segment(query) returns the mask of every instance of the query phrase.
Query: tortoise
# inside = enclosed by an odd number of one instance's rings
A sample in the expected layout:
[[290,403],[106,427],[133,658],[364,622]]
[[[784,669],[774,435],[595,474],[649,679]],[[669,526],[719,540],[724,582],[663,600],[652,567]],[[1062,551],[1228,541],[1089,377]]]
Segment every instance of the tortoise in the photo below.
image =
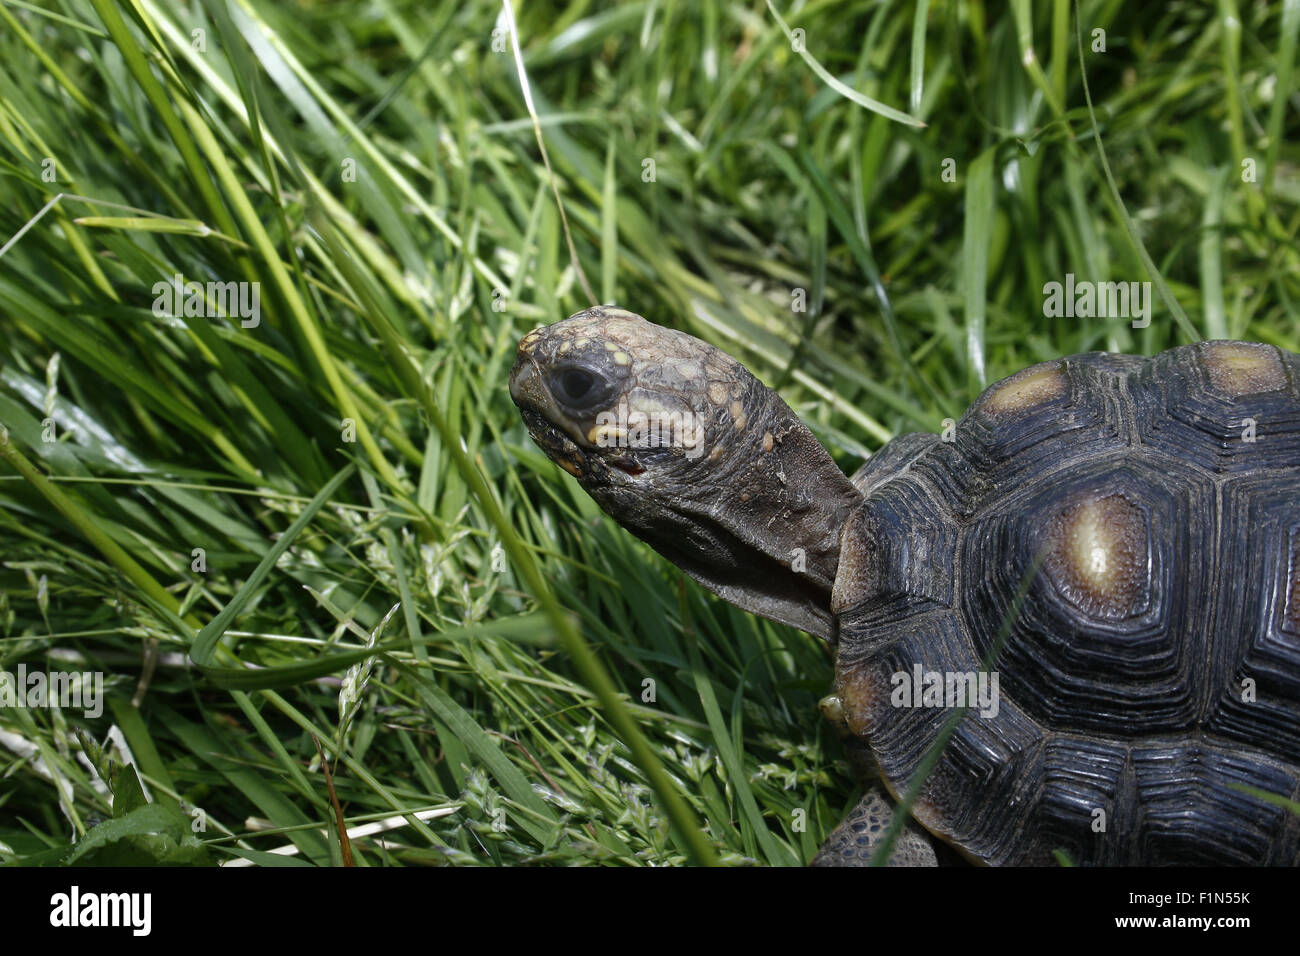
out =
[[1037,364],[988,387],[945,434],[905,434],[889,442],[849,479],[781,398],[736,360],[710,344],[618,308],[596,307],[526,335],[519,345],[509,389],[535,442],[618,522],[724,600],[829,641],[835,663],[834,691],[823,706],[876,778],[812,862],[856,866],[872,859],[903,795],[916,790],[888,862],[1039,865],[1067,859],[1086,864],[1300,864],[1300,817],[1275,797],[1300,798],[1300,356],[1272,345],[1221,341],[1184,345],[1148,358],[1093,352]]

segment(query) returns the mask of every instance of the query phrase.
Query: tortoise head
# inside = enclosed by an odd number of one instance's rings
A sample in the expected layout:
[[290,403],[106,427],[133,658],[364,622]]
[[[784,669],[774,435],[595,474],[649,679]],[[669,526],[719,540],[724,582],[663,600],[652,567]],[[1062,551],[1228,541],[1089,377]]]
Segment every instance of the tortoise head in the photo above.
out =
[[656,325],[624,310],[599,306],[528,334],[520,343],[509,389],[534,440],[558,465],[575,477],[605,512],[708,588],[740,607],[824,637],[833,635],[830,595],[838,562],[840,529],[862,497],[781,398],[728,354],[692,336]]

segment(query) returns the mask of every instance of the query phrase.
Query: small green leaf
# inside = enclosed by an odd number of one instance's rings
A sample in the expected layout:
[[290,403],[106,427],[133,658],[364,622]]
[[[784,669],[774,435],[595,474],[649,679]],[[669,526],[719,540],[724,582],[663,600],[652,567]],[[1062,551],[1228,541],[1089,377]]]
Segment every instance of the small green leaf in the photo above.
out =
[[113,815],[115,819],[124,817],[129,813],[143,806],[147,806],[148,802],[143,792],[139,778],[134,767],[128,764],[119,767],[113,775]]

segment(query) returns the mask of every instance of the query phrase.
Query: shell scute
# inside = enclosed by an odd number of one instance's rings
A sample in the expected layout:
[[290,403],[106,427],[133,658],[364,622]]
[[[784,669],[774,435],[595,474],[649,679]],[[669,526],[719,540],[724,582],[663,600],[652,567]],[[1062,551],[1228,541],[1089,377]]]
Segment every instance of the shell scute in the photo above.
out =
[[[1090,353],[1032,367],[987,389],[956,426],[954,442],[913,436],[886,450],[854,480],[868,498],[844,531],[841,549],[853,555],[836,584],[838,688],[858,688],[851,727],[868,741],[890,788],[903,793],[948,727],[950,735],[922,789],[916,819],[976,860],[988,863],[1051,863],[1055,849],[1082,863],[1300,863],[1300,822],[1238,784],[1297,800],[1300,783],[1300,357],[1271,346],[1214,342],[1176,348],[1148,359]],[[998,675],[999,701],[991,717],[969,711],[953,726],[950,708],[896,695],[899,677],[917,670]]]

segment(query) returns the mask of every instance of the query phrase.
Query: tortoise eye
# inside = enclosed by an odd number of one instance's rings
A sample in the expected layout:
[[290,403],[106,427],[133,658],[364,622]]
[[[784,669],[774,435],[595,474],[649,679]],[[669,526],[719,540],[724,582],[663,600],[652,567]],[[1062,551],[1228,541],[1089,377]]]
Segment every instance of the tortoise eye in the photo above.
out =
[[566,398],[572,401],[579,401],[590,391],[594,383],[594,378],[590,373],[580,369],[569,369],[564,372],[561,378],[561,385]]
[[552,393],[556,399],[569,408],[576,411],[583,411],[597,407],[608,398],[616,385],[600,372],[583,366],[571,365],[554,370],[550,378]]

